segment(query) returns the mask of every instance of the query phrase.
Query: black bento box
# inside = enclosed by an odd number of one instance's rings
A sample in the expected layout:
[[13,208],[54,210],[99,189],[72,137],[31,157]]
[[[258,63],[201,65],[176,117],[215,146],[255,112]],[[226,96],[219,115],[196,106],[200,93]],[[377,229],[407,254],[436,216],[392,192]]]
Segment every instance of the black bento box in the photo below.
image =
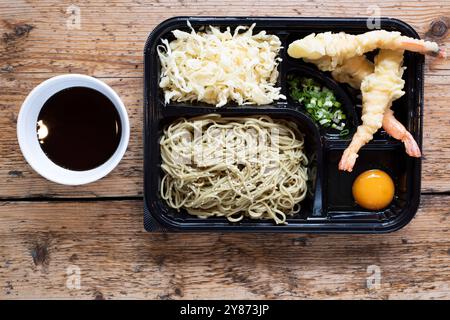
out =
[[[196,29],[210,25],[220,27],[256,24],[255,31],[264,30],[279,37],[282,43],[279,83],[283,94],[288,96],[286,78],[291,73],[305,74],[314,78],[332,89],[344,104],[350,120],[352,133],[360,122],[360,97],[358,92],[343,84],[337,84],[328,73],[321,72],[314,66],[288,56],[287,51],[288,44],[311,33],[331,31],[335,32],[360,33],[369,31],[366,18],[309,18],[269,17],[176,17],[167,20],[158,25],[149,36],[144,49],[144,224],[146,231],[193,231],[321,233],[384,233],[398,230],[411,221],[417,211],[420,200],[421,158],[407,157],[402,143],[390,137],[382,129],[375,135],[373,140],[360,150],[358,159],[352,173],[338,172],[338,163],[342,153],[351,140],[352,134],[342,138],[337,134],[319,129],[299,104],[289,99],[264,106],[226,106],[219,108],[201,103],[190,104],[174,103],[164,105],[162,91],[159,87],[160,65],[156,49],[163,39],[173,40],[171,32],[176,29],[187,30],[187,20]],[[168,207],[160,195],[160,183],[162,176],[159,142],[163,127],[179,117],[188,117],[216,112],[223,115],[263,114],[295,121],[305,136],[305,148],[309,159],[314,159],[310,172],[314,173],[310,182],[311,195],[302,202],[301,211],[294,216],[287,218],[288,225],[276,225],[271,221],[245,219],[237,223],[231,223],[224,217],[202,219]],[[404,67],[405,95],[393,104],[395,115],[411,133],[421,148],[422,142],[423,87],[423,55],[405,51]],[[380,211],[370,211],[357,206],[353,199],[351,189],[353,181],[359,174],[368,169],[380,169],[386,172],[393,178],[395,185],[395,197],[389,207]],[[407,24],[397,19],[381,18],[381,28],[390,31],[398,31],[409,37],[420,38],[415,30]]]

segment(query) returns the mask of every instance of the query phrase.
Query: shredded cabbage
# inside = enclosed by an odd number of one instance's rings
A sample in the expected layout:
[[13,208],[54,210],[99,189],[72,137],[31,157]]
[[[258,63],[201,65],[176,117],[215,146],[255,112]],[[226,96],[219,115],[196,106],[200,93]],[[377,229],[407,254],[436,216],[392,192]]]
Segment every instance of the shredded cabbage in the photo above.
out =
[[157,50],[162,65],[161,76],[159,86],[164,90],[165,104],[171,101],[184,102],[200,101],[220,107],[232,100],[239,105],[252,104],[262,105],[271,103],[275,100],[286,98],[275,85],[278,75],[277,67],[282,58],[276,56],[281,48],[281,41],[276,35],[267,35],[265,30],[253,35],[254,24],[249,28],[239,25],[232,34],[229,27],[223,33],[217,28],[211,26],[204,32],[196,32],[188,22],[191,31],[190,33],[178,30],[172,32],[176,39],[169,43],[166,39],[162,40],[163,45],[158,45]]

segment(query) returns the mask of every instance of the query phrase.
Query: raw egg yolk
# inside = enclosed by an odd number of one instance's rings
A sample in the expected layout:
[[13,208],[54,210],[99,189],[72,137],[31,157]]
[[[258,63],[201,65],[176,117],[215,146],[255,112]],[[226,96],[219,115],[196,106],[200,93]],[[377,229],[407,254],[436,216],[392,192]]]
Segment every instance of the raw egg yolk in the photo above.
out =
[[364,172],[357,177],[353,184],[352,190],[353,196],[357,204],[364,208],[371,210],[379,210],[388,206],[391,202],[394,196],[395,189],[394,184],[390,176],[383,171],[376,169],[370,170]]

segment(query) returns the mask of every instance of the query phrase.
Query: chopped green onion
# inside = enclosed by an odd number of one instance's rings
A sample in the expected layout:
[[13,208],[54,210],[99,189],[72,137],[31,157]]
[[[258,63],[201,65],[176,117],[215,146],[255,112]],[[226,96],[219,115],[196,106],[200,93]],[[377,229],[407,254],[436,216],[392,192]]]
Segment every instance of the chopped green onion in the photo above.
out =
[[290,75],[288,77],[288,81],[291,97],[295,100],[303,104],[310,116],[323,127],[330,127],[339,131],[341,136],[348,134],[349,130],[345,129],[345,122],[346,116],[341,108],[342,104],[337,100],[334,94],[330,89],[321,86],[312,79],[310,78],[303,78]]

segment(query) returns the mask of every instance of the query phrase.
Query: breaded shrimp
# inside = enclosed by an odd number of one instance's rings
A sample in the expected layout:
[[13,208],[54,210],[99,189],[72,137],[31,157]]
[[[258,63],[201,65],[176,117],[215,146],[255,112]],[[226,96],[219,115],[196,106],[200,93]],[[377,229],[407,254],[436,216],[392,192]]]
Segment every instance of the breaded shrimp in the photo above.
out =
[[404,93],[403,89],[404,83],[402,76],[404,68],[402,67],[403,57],[403,50],[380,50],[380,52],[375,58],[375,65],[374,72],[363,79],[361,85],[361,89],[363,100],[362,120],[363,124],[358,127],[348,148],[345,150],[339,163],[339,169],[351,172],[358,156],[359,149],[373,138],[373,134],[382,126],[384,114],[393,101],[401,97]]
[[[340,66],[335,69],[332,73],[333,78],[337,81],[350,84],[354,88],[359,89],[364,78],[374,72],[374,64],[363,55],[354,57],[347,60]],[[405,146],[406,153],[412,157],[420,157],[421,155],[420,149],[413,137],[407,130],[395,117],[390,105],[389,105],[383,116],[382,126],[386,132],[394,138],[403,142]]]
[[343,83],[347,83],[351,86],[356,89],[360,89],[363,79],[374,72],[374,66],[372,62],[367,59],[365,55],[361,55],[350,58],[344,61],[342,65],[336,67],[331,73],[333,78],[337,81]]
[[443,57],[445,57],[445,52],[439,49],[438,43],[426,41],[403,36],[398,32],[382,30],[376,30],[356,35],[347,34],[343,32],[337,33],[328,32],[316,34],[311,34],[302,39],[292,42],[288,48],[288,54],[294,58],[303,58],[305,61],[314,63],[323,71],[333,71],[337,66],[342,65],[344,61],[355,56],[360,56],[367,52],[377,49],[406,50]]

